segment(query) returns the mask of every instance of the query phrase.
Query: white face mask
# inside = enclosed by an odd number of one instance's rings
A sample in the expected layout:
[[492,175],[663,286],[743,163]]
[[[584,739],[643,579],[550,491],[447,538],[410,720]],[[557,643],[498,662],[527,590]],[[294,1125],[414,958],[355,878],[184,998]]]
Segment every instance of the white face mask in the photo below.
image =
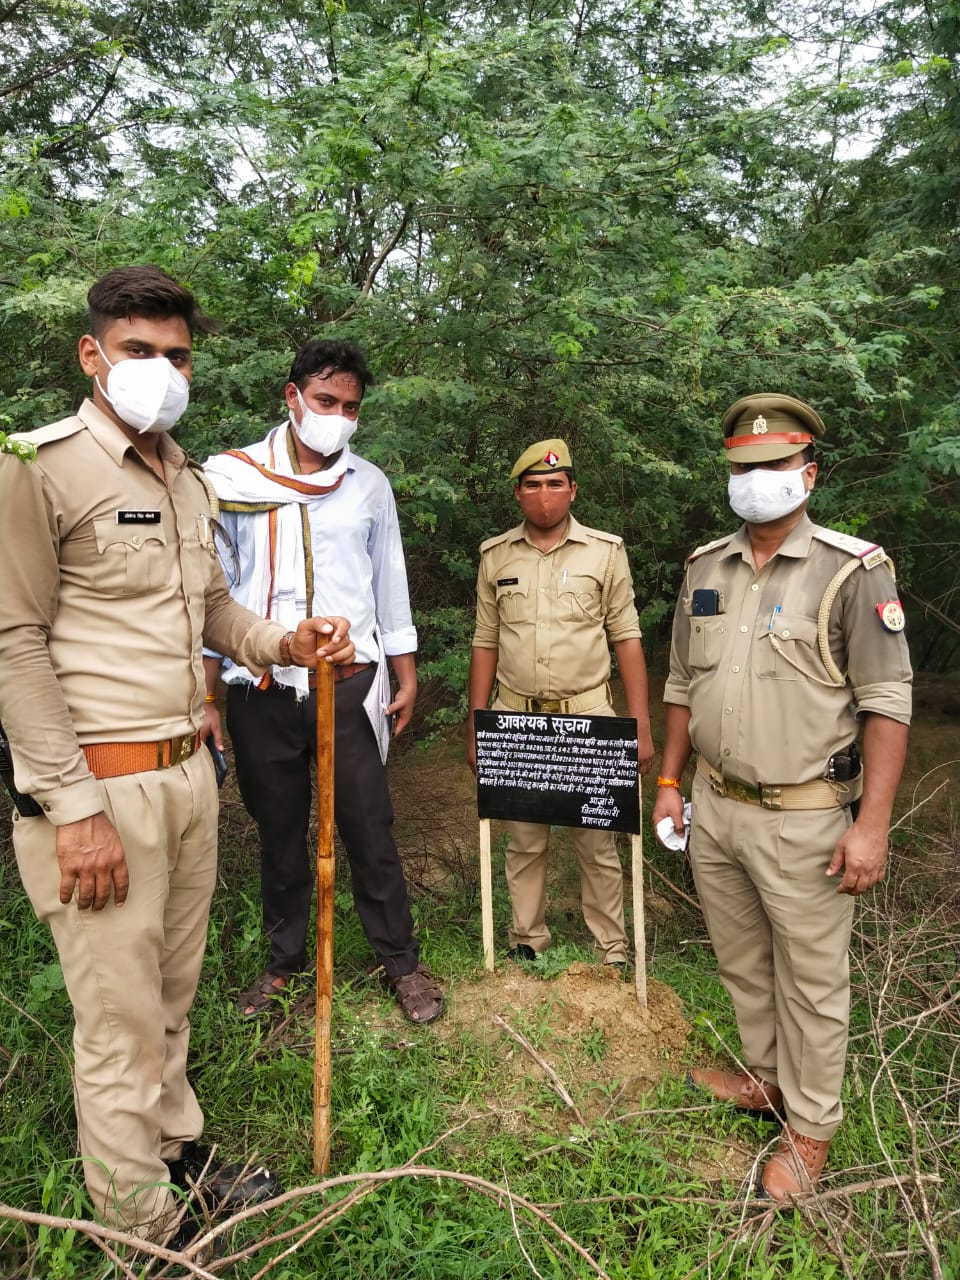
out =
[[309,408],[298,389],[297,394],[302,413],[301,421],[297,424],[291,410],[290,421],[303,444],[317,454],[328,457],[342,449],[352,437],[356,430],[358,423],[357,418],[350,418],[337,414],[320,414]]
[[804,482],[805,467],[799,470],[779,471],[755,468],[744,474],[736,475],[731,474],[728,481],[728,496],[730,505],[735,514],[747,522],[760,524],[774,521],[793,512],[805,501],[808,495]]
[[97,341],[98,349],[110,368],[106,388],[96,379],[102,393],[122,421],[142,434],[155,433],[170,429],[179,419],[189,404],[189,383],[185,376],[164,357],[144,359],[122,359],[112,365]]

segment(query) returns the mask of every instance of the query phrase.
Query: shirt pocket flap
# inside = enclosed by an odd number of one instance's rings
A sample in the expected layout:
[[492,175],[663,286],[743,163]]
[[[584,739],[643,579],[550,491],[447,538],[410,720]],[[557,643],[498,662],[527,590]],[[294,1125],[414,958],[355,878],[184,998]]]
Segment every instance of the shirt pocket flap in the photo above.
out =
[[529,591],[529,576],[521,570],[502,571],[495,580],[496,600],[499,613],[502,619],[509,621],[520,620],[526,609],[526,602]]
[[166,545],[166,537],[161,523],[124,525],[118,524],[114,516],[96,517],[93,522],[98,551],[102,556],[110,547],[127,547],[133,552],[138,552],[151,542],[161,545]]
[[781,643],[804,644],[810,647],[817,647],[817,624],[815,620],[795,615],[794,616],[779,614],[770,631],[775,635]]
[[557,586],[559,600],[566,606],[567,616],[576,620],[585,617],[595,620],[600,620],[602,584],[594,575],[562,571]]
[[174,567],[169,561],[166,535],[161,524],[142,524],[118,525],[114,516],[96,517],[93,522],[98,554],[92,569],[92,577],[97,590],[106,595],[115,596],[139,595],[165,587]]
[[692,616],[690,620],[688,658],[691,669],[696,670],[712,669],[717,666],[729,642],[728,627],[728,619],[726,615]]
[[771,623],[768,619],[762,622],[756,646],[756,671],[759,676],[783,680],[795,680],[804,676],[823,677],[823,666],[819,654],[817,621],[811,618],[781,612]]

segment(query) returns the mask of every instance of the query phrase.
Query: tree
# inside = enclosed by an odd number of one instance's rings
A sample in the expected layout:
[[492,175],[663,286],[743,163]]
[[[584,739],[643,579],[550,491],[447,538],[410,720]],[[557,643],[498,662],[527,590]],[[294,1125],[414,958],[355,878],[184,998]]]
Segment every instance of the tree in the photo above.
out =
[[[956,514],[944,517],[942,500],[960,468],[954,377],[956,338],[950,307],[958,267],[950,196],[957,174],[956,8],[884,7],[851,18],[847,8],[708,0],[679,9],[583,0],[520,5],[360,3],[236,5],[211,1],[123,12],[54,8],[20,26],[15,5],[0,32],[27,65],[8,85],[0,241],[8,267],[0,303],[0,327],[12,356],[0,376],[5,412],[18,427],[55,417],[80,389],[73,352],[86,284],[107,265],[150,259],[188,281],[225,327],[198,349],[194,404],[182,437],[198,455],[255,437],[281,414],[280,393],[292,350],[314,332],[339,332],[366,345],[382,378],[365,407],[357,447],[389,470],[400,504],[428,667],[459,689],[465,671],[477,542],[514,519],[508,465],[526,442],[555,434],[569,439],[583,482],[579,506],[583,519],[625,533],[651,638],[671,608],[687,550],[730,525],[717,440],[719,412],[743,392],[773,387],[811,399],[831,427],[819,517],[885,540],[915,593],[946,613],[956,587]],[[943,633],[912,618],[918,650],[934,661]]]

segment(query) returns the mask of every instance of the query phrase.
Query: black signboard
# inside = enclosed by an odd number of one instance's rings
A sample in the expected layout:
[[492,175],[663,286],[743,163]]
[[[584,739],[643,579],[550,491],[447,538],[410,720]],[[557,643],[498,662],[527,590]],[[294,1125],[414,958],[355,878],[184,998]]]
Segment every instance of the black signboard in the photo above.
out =
[[639,833],[639,810],[638,746],[635,720],[626,718],[489,711],[476,711],[475,715],[479,817]]

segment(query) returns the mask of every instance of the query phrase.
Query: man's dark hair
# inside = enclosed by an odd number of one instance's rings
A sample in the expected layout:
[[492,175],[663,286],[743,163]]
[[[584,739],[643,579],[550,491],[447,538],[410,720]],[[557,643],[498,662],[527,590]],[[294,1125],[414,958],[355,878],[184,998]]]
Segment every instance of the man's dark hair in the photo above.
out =
[[802,455],[804,465],[807,465],[815,461],[815,445],[812,443],[803,448]]
[[90,328],[93,336],[99,338],[110,324],[117,319],[140,317],[163,319],[174,317],[182,317],[191,332],[216,332],[218,327],[215,321],[201,310],[190,291],[154,265],[145,265],[119,268],[109,271],[94,283],[87,294]]
[[328,340],[314,339],[307,342],[297,353],[291,366],[288,380],[302,390],[308,379],[316,375],[341,373],[351,375],[359,381],[362,394],[375,380],[367,365],[364,353],[357,345],[349,341],[332,339]]

